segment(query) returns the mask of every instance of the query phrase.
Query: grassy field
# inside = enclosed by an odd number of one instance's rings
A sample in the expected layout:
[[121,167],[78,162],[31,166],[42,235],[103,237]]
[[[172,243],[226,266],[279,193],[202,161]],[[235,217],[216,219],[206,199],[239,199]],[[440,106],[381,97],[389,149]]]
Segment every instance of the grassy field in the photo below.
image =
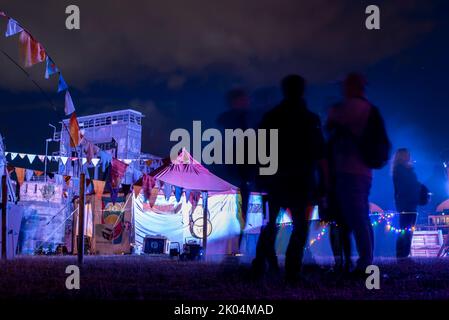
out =
[[67,265],[76,263],[75,257],[40,257],[18,258],[14,261],[0,262],[0,299],[43,300],[71,300],[75,299],[104,300],[171,300],[266,299],[270,300],[291,299],[309,300],[320,299],[336,300],[347,299],[377,300],[382,299],[449,299],[449,259],[417,259],[398,264],[393,259],[380,259],[375,262],[380,268],[382,277],[380,290],[367,290],[364,281],[347,280],[341,281],[328,271],[328,266],[308,266],[305,270],[307,281],[299,286],[287,286],[281,277],[265,279],[257,282],[251,281],[249,265],[235,260],[226,260],[220,263],[208,262],[184,262],[140,256],[122,256],[108,257],[88,256],[81,270],[81,290],[67,290],[65,286],[66,275],[65,270]]

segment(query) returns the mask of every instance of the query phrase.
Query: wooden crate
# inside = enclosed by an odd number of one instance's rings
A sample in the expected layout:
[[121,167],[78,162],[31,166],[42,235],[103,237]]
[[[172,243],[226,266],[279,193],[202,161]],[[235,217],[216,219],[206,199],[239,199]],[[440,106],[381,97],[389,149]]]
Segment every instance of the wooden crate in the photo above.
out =
[[440,249],[443,244],[443,236],[441,230],[436,230],[434,231],[415,231],[413,235],[411,249],[411,257],[437,257]]

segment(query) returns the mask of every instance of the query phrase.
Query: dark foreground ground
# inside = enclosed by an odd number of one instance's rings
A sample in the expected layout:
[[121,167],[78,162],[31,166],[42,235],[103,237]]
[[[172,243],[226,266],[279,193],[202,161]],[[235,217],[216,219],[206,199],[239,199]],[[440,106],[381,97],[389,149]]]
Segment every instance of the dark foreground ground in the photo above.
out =
[[308,281],[296,286],[287,286],[281,278],[269,278],[259,282],[252,282],[250,275],[249,265],[231,259],[221,263],[209,262],[182,262],[139,256],[119,256],[115,257],[86,257],[85,264],[81,270],[81,290],[67,290],[65,286],[66,277],[65,270],[67,265],[76,263],[75,257],[45,257],[19,258],[13,261],[0,262],[0,300],[61,300],[85,299],[94,300],[179,300],[256,299],[282,300],[303,299],[307,300],[318,299],[369,299],[449,299],[449,259],[417,259],[398,264],[393,259],[379,259],[376,263],[381,269],[381,290],[367,290],[363,280],[339,280],[332,274],[327,272],[328,267],[308,266],[306,272]]

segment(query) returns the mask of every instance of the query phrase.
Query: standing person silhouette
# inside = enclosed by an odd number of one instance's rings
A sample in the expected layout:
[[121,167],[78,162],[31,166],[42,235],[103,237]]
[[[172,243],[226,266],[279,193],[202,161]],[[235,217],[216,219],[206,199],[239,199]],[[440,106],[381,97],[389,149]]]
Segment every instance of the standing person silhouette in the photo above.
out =
[[[353,272],[353,276],[365,276],[366,267],[372,264],[374,247],[374,236],[369,214],[369,196],[372,180],[372,169],[384,166],[388,161],[391,146],[385,129],[383,120],[377,108],[372,105],[365,97],[366,80],[362,75],[355,73],[349,73],[342,84],[343,101],[333,106],[329,109],[326,127],[333,139],[331,154],[332,154],[335,175],[334,186],[336,202],[341,215],[341,223],[345,225],[339,231],[354,234],[356,246],[359,256],[356,267]],[[347,239],[347,235],[342,236]]]
[[[241,227],[241,231],[239,236],[238,247],[240,248],[246,223],[249,199],[254,183],[256,166],[248,163],[248,153],[249,148],[244,148],[245,152],[244,156],[245,164],[227,164],[217,168],[218,172],[230,182],[239,188],[241,197],[241,207],[242,213],[240,221]],[[251,112],[250,98],[244,89],[236,88],[228,92],[226,96],[226,102],[229,109],[220,115],[217,120],[217,124],[223,132],[223,137],[225,129],[242,129],[243,131],[255,127],[255,123],[254,116]],[[237,150],[233,150],[232,153],[237,155]]]
[[283,79],[281,85],[284,98],[281,103],[264,115],[260,125],[260,129],[278,129],[278,170],[274,175],[266,176],[257,176],[256,180],[259,190],[267,191],[267,198],[269,205],[269,221],[261,230],[256,250],[256,256],[252,264],[254,276],[261,277],[265,270],[267,261],[269,270],[277,273],[279,269],[275,248],[275,243],[277,231],[276,219],[281,207],[290,209],[292,218],[293,228],[287,249],[285,261],[286,281],[295,282],[298,278],[301,268],[304,248],[308,237],[309,223],[307,213],[307,209],[315,199],[317,186],[316,174],[319,161],[324,159],[325,147],[319,117],[308,109],[304,99],[305,81],[300,75],[289,75]]
[[[399,220],[399,225],[401,229],[409,229],[413,227],[416,221],[417,215],[417,210],[420,200],[420,196],[421,184],[418,180],[412,164],[411,157],[409,150],[405,148],[400,148],[395,153],[392,163],[392,171],[396,209],[400,213]],[[413,231],[406,230],[403,234],[398,234],[396,245],[396,255],[398,259],[407,258],[410,254]]]

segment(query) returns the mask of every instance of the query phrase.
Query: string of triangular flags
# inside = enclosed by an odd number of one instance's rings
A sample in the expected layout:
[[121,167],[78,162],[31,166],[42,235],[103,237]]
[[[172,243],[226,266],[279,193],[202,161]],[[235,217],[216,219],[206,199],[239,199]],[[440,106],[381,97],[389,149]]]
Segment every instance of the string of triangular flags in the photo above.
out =
[[[89,159],[88,157],[72,157],[62,156],[44,155],[23,153],[11,152],[5,152],[5,156],[10,158],[10,162],[16,159],[27,159],[31,165],[33,163],[37,160],[36,159],[43,163],[47,157],[47,161],[54,162],[60,161],[65,166],[69,160],[71,161],[82,160],[83,165],[87,164],[91,164],[95,167],[100,163],[107,162],[105,163],[110,163],[110,160],[99,158],[93,158]],[[149,167],[152,166],[160,166],[163,160],[159,159],[132,158],[134,159],[117,159],[129,165],[136,161],[140,163],[143,162]]]
[[29,68],[36,64],[44,62],[46,63],[44,79],[50,79],[50,77],[56,74],[59,76],[57,92],[60,93],[65,91],[65,98],[64,109],[66,115],[70,115],[75,112],[74,104],[67,84],[60,69],[56,65],[53,59],[48,54],[43,45],[35,39],[36,38],[16,20],[8,16],[3,12],[1,12],[0,16],[7,19],[7,24],[5,33],[5,37],[11,37],[19,34],[19,62],[22,67]]
[[[127,165],[115,159],[114,159],[110,176],[105,180],[90,179],[90,177],[86,179],[86,188],[92,186],[90,190],[98,198],[102,197],[106,188],[106,186],[114,203],[120,190],[126,195],[131,192],[131,187],[136,199],[141,193],[152,208],[161,190],[166,200],[174,195],[177,202],[181,202],[182,193],[185,193],[185,197],[186,201],[190,202],[194,211],[201,197],[203,200],[208,197],[197,190],[189,190],[160,181],[148,174],[145,174],[137,181],[133,185],[122,183],[125,173]],[[44,175],[43,171],[28,169],[9,165],[7,169],[9,175],[15,172],[17,182],[20,188],[25,181],[30,182],[34,176],[38,177]],[[51,174],[51,178],[56,182],[69,186],[74,177],[69,175]],[[67,197],[68,195],[65,191],[64,196]]]

